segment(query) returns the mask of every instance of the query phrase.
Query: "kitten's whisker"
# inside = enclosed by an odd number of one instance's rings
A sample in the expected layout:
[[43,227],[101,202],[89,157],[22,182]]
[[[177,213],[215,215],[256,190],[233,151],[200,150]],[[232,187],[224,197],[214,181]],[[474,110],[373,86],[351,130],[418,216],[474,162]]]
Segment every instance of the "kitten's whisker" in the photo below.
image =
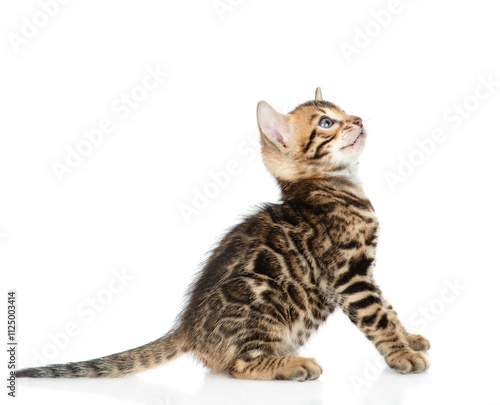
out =
[[367,118],[363,120],[364,122],[365,123],[369,121],[370,119],[379,114],[380,113],[376,113],[372,114]]

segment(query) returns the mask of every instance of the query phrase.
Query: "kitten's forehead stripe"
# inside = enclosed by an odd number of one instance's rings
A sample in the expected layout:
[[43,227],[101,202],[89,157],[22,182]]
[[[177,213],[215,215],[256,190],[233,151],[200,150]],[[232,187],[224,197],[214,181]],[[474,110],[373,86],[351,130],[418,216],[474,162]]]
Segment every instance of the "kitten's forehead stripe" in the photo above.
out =
[[320,115],[318,114],[314,113],[316,114],[312,114],[310,119],[310,123],[311,123]]
[[312,100],[301,104],[298,106],[291,112],[292,114],[300,109],[304,107],[313,107],[322,112],[322,113],[326,113],[323,109],[328,109],[339,110],[340,112],[340,108],[334,104],[330,102],[322,100],[320,101],[316,101]]

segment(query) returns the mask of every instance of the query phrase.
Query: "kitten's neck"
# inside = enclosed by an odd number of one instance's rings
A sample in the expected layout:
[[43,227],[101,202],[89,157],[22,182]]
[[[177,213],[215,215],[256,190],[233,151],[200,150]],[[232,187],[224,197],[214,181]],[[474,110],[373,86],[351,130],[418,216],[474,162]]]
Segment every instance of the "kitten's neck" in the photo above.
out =
[[311,204],[319,204],[324,203],[332,199],[340,191],[345,191],[356,194],[362,197],[366,198],[362,186],[361,182],[357,174],[357,166],[346,168],[335,172],[329,176],[318,178],[313,178],[294,181],[286,181],[278,179],[278,183],[281,189],[281,199],[284,201],[302,201]]

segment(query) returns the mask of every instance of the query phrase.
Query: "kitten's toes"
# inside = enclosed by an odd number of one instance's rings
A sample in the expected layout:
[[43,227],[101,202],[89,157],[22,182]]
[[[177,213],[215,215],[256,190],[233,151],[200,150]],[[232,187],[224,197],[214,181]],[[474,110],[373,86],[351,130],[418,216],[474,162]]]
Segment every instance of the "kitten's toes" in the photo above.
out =
[[314,380],[318,378],[322,373],[322,368],[316,360],[312,358],[303,358],[300,360],[303,360],[300,365],[296,365],[292,371],[287,379],[298,381]]
[[426,370],[430,367],[430,363],[426,357],[423,353],[419,352],[407,351],[409,352],[403,352],[398,355],[387,362],[390,367],[403,374],[414,373],[418,373],[422,372]]
[[407,336],[407,340],[409,345],[413,350],[420,351],[425,351],[429,350],[430,346],[430,341],[421,335],[416,334],[412,334]]

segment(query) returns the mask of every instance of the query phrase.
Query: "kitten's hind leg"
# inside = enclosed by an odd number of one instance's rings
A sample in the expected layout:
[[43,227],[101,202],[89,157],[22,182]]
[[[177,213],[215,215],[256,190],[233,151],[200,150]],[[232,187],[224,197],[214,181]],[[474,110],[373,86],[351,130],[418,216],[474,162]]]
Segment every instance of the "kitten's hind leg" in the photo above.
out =
[[236,359],[230,370],[232,376],[238,378],[244,379],[267,380],[292,380],[296,381],[315,380],[322,374],[322,368],[314,358],[306,358],[290,355],[285,356],[261,356],[251,359],[246,356]]

